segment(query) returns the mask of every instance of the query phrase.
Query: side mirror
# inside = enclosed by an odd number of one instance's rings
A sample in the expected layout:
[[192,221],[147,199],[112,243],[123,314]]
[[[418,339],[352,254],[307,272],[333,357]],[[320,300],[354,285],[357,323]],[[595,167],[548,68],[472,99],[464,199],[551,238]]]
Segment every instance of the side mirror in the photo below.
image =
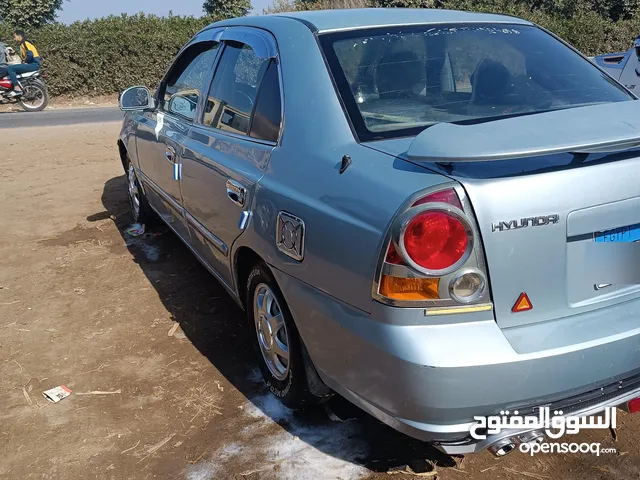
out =
[[119,100],[119,106],[122,111],[130,111],[156,109],[155,100],[148,88],[139,86],[135,86],[127,89],[121,93]]

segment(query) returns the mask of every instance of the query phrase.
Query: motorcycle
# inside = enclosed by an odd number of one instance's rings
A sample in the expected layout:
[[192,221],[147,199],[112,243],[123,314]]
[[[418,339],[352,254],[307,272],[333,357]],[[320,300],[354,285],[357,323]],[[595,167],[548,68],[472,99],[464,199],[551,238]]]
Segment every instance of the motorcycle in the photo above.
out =
[[17,103],[27,112],[37,112],[45,109],[49,102],[49,97],[46,85],[42,78],[42,73],[39,71],[18,75],[18,80],[23,93],[17,96],[10,95],[12,88],[12,83],[8,77],[0,78],[0,104]]

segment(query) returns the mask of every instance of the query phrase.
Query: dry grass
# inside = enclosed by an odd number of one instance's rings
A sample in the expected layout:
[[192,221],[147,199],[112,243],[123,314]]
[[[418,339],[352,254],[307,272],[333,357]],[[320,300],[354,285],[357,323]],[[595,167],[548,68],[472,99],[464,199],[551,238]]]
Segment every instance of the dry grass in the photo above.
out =
[[211,418],[216,415],[222,415],[221,408],[218,404],[219,397],[210,392],[205,383],[202,387],[191,387],[188,391],[184,405],[188,409],[193,412],[193,416],[189,419],[191,424],[197,417],[202,417],[205,423],[208,423]]

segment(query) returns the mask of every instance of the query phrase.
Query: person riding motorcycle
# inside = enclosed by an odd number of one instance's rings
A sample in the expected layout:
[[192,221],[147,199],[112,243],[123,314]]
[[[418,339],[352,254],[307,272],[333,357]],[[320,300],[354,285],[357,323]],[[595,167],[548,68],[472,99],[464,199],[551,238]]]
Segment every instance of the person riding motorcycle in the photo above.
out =
[[14,90],[9,95],[9,97],[13,97],[23,95],[23,91],[18,82],[17,75],[40,70],[40,56],[35,46],[31,42],[27,40],[25,32],[22,30],[16,30],[13,35],[15,41],[20,46],[21,54],[24,63],[7,66],[8,73]]

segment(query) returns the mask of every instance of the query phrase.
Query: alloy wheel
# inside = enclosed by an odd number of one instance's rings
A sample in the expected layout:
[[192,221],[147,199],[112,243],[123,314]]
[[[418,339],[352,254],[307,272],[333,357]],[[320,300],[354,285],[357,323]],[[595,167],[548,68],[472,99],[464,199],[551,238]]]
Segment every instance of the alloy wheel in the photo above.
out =
[[253,304],[255,325],[259,347],[268,369],[275,378],[281,381],[285,379],[289,372],[290,361],[289,340],[285,322],[281,308],[272,290],[268,285],[261,283],[256,287]]

